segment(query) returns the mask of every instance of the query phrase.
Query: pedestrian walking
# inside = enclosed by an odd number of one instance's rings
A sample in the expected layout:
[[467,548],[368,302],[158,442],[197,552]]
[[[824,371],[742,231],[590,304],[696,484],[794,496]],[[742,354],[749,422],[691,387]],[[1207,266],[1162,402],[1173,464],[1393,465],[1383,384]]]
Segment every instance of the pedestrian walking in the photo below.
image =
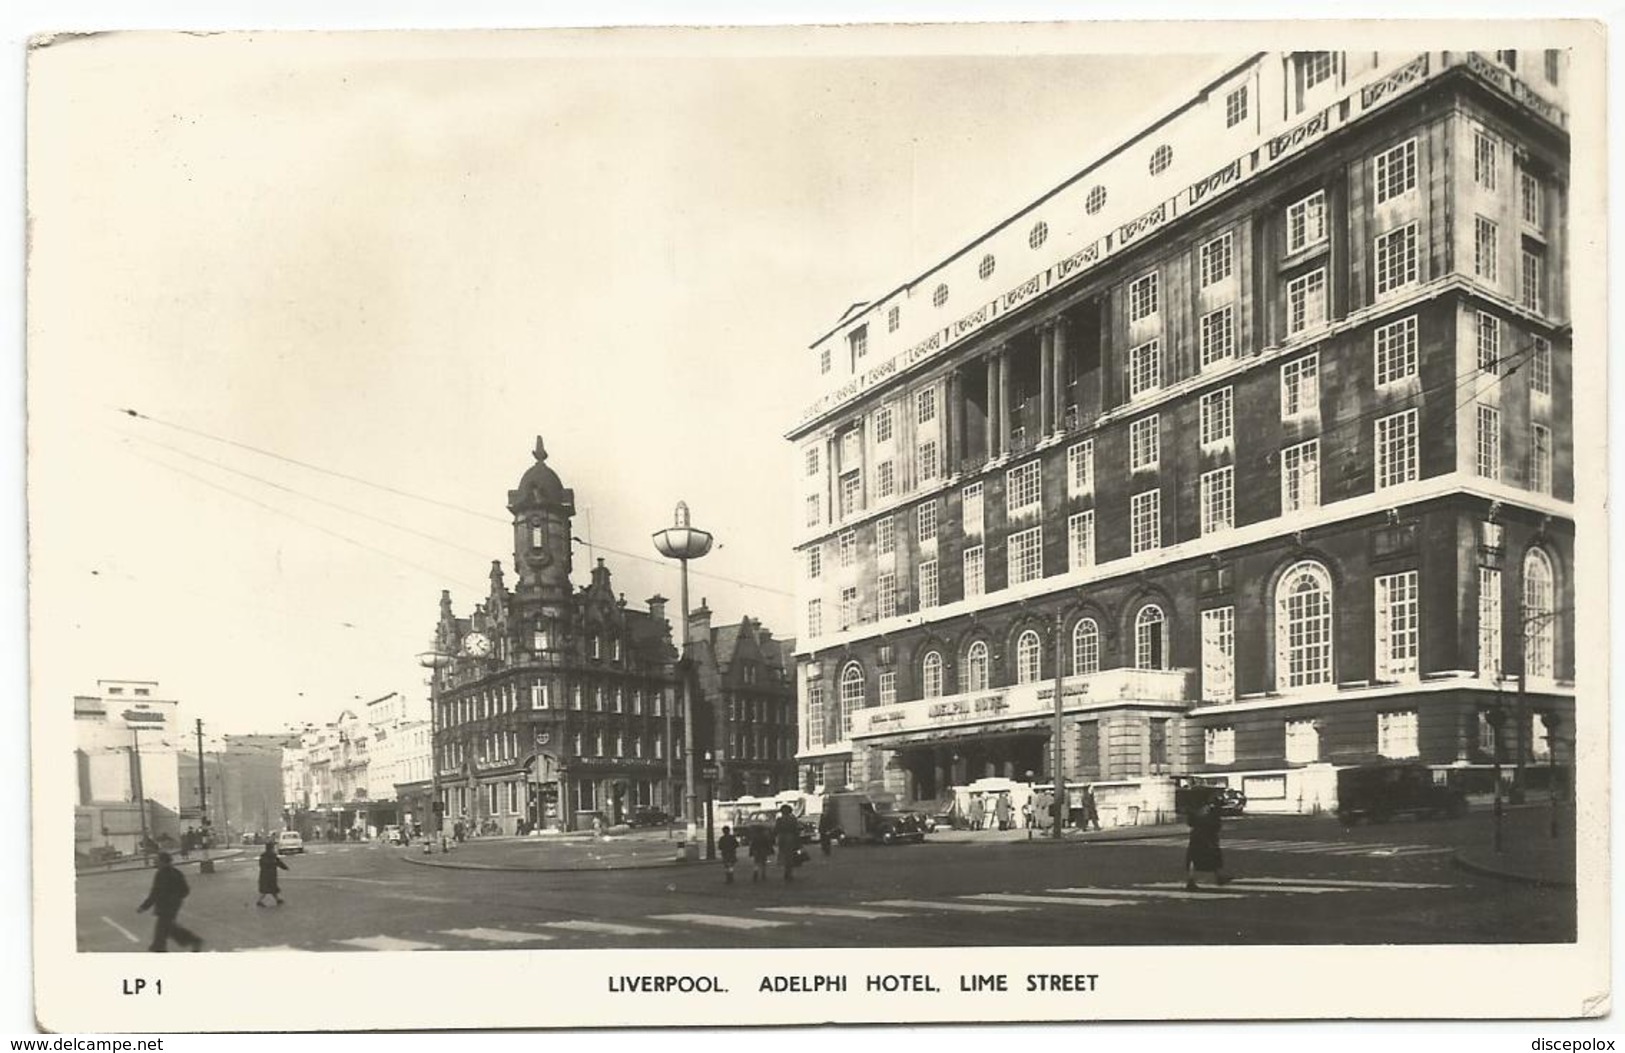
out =
[[824,856],[831,855],[833,836],[833,818],[827,808],[820,812],[818,827],[821,851]]
[[725,877],[725,883],[733,883],[739,843],[738,838],[733,834],[731,826],[723,825],[722,833],[717,843],[722,860]]
[[1195,891],[1199,888],[1195,877],[1198,872],[1213,873],[1216,885],[1225,885],[1232,879],[1224,872],[1221,845],[1221,817],[1215,804],[1211,802],[1203,802],[1194,806],[1188,815],[1190,830],[1186,859],[1186,890]]
[[766,880],[768,861],[773,853],[773,840],[771,832],[765,825],[758,824],[748,828],[749,851],[753,864],[752,883]]
[[152,908],[156,917],[153,941],[148,950],[155,952],[168,952],[168,941],[171,937],[194,952],[202,950],[203,939],[177,923],[177,917],[185,899],[189,894],[189,886],[184,877],[172,864],[173,860],[168,852],[160,852],[157,857],[158,867],[148,896],[137,908],[138,914]]
[[984,821],[984,805],[981,795],[976,795],[971,797],[968,809],[968,817],[970,829],[975,830],[982,830]]
[[268,843],[259,859],[258,895],[256,899],[256,907],[264,907],[264,898],[268,895],[272,896],[277,906],[283,905],[284,901],[280,894],[280,889],[277,871],[290,869],[280,857],[275,843]]
[[773,834],[776,844],[785,882],[793,881],[793,870],[801,861],[801,839],[799,825],[790,806],[786,804],[780,806],[779,814],[775,820],[773,827]]
[[1097,831],[1101,830],[1097,801],[1091,784],[1084,787],[1082,799],[1082,827],[1086,832],[1091,826]]
[[1010,828],[1010,824],[1012,812],[1012,807],[1009,794],[1001,792],[998,796],[995,806],[995,813],[997,821],[997,829],[1002,831]]

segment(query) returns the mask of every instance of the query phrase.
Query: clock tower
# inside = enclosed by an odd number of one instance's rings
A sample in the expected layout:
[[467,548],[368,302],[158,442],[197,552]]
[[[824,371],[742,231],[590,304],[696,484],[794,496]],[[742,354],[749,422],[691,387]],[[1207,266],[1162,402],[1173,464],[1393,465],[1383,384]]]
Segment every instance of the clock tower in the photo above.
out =
[[517,602],[527,606],[538,601],[562,605],[571,596],[571,522],[574,512],[573,491],[563,487],[558,475],[546,464],[547,454],[542,438],[538,435],[533,455],[536,461],[524,474],[516,489],[509,491],[508,507],[513,517],[514,533],[514,564],[519,574],[515,591]]

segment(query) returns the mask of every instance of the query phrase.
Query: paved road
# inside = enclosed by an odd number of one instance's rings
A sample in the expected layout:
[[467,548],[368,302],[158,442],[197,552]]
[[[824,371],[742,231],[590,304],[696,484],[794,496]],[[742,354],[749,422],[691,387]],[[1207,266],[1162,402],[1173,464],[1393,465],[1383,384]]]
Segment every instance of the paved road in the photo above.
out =
[[[1488,835],[1487,818],[1452,823],[1405,823],[1344,831],[1334,821],[1317,819],[1244,820],[1229,825],[1226,852],[1235,884],[1188,895],[1182,881],[1183,839],[1175,836],[1111,843],[970,843],[846,848],[825,859],[817,854],[788,886],[775,873],[767,884],[753,886],[745,866],[736,885],[724,885],[718,864],[612,872],[526,873],[445,869],[413,864],[399,847],[359,845],[314,846],[283,875],[287,906],[256,909],[253,858],[221,865],[215,875],[187,874],[194,890],[181,919],[206,937],[209,950],[464,950],[608,947],[738,947],[1563,942],[1575,938],[1574,893],[1533,888],[1473,875],[1451,866],[1453,847]],[[150,917],[134,913],[151,874],[90,875],[78,881],[79,948],[86,951],[140,951],[150,935]]]

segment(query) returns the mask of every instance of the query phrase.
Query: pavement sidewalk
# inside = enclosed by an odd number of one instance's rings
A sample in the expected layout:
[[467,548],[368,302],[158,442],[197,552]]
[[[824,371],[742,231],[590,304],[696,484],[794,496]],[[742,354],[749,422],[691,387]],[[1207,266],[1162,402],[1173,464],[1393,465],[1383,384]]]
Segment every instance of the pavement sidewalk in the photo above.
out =
[[[76,870],[76,876],[84,876],[132,871],[148,870],[156,868],[156,856],[146,859],[139,857],[125,857],[110,863],[81,867]],[[173,863],[178,869],[200,864],[205,858],[200,850],[189,856],[184,856],[172,851]],[[240,857],[245,854],[241,849],[211,850],[208,859],[215,863]]]
[[1564,803],[1557,812],[1557,838],[1552,837],[1553,814],[1550,804],[1530,804],[1507,808],[1502,821],[1500,852],[1496,850],[1492,836],[1483,844],[1459,849],[1454,857],[1455,865],[1469,872],[1539,887],[1574,888],[1576,884],[1576,866],[1575,839],[1572,810]]

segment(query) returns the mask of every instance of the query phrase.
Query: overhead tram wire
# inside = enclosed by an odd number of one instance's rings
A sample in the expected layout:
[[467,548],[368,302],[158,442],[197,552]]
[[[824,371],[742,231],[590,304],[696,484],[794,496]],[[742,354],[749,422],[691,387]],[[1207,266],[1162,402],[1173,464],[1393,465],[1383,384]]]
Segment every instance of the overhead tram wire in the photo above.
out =
[[[156,424],[324,474],[400,496],[456,511],[468,515],[511,526],[511,520],[434,498],[425,496],[293,458],[265,449],[152,416],[131,408],[114,408],[119,415]],[[691,571],[692,575],[774,595],[793,597],[793,591],[695,569]],[[663,567],[667,566],[666,561],[655,557],[617,549],[593,540],[592,547],[617,556]]]

